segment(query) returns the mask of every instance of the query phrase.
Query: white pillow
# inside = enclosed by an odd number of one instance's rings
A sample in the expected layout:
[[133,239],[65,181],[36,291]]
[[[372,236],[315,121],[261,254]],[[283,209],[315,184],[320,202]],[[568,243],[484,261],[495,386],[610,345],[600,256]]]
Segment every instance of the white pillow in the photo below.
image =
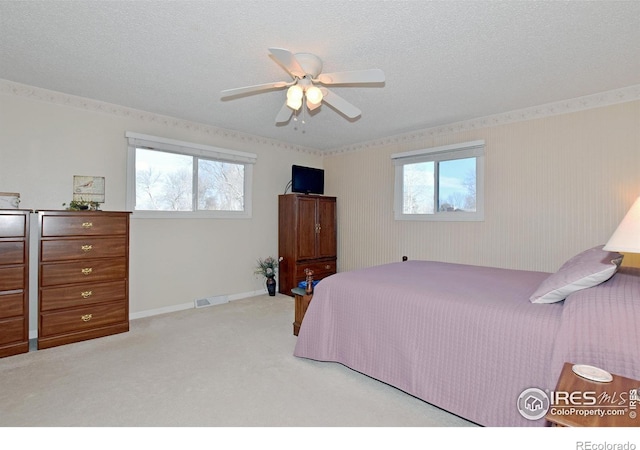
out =
[[612,277],[618,269],[622,261],[623,257],[620,253],[604,251],[602,245],[585,251],[575,256],[564,263],[557,272],[551,275],[542,282],[530,298],[531,303],[555,303],[563,300],[570,294],[577,291],[598,285]]

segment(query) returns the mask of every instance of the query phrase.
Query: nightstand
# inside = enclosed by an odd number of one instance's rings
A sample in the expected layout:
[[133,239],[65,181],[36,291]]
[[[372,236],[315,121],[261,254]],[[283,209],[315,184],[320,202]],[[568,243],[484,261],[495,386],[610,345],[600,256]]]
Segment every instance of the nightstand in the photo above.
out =
[[589,380],[575,374],[572,369],[573,363],[565,363],[552,398],[549,410],[545,417],[553,426],[568,427],[640,427],[640,419],[638,415],[640,411],[640,381],[612,374],[613,378],[612,382],[598,382]]
[[294,288],[290,290],[294,295],[295,309],[293,327],[293,334],[297,336],[302,322],[305,314],[314,294],[307,295],[304,289],[300,288]]

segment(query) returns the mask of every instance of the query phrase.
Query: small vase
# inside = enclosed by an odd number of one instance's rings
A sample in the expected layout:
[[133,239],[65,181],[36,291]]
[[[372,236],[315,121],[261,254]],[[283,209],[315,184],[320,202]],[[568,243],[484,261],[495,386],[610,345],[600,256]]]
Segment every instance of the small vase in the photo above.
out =
[[268,292],[269,296],[275,296],[276,290],[276,281],[274,277],[267,277],[266,280],[266,285]]
[[313,294],[313,270],[307,268],[306,270],[305,268],[306,280],[306,284],[305,295],[309,295]]

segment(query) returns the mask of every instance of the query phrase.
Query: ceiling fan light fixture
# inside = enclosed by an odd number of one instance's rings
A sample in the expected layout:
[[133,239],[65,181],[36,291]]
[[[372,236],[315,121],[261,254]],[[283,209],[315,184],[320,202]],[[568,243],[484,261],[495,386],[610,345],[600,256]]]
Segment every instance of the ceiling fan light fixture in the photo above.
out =
[[314,86],[310,86],[306,91],[306,94],[307,100],[311,103],[315,105],[319,104],[322,101],[323,95],[321,91],[318,87]]
[[303,91],[302,87],[296,84],[290,87],[289,88],[287,92],[287,99],[290,100],[297,101],[295,100],[300,100],[301,102],[303,95]]
[[308,98],[306,104],[309,111],[313,111],[318,108],[321,104],[322,103],[319,103],[315,104],[310,102]]
[[304,93],[303,88],[296,84],[292,86],[287,90],[287,100],[286,102],[287,106],[294,110],[298,110],[302,105],[302,101]]
[[287,100],[286,105],[292,109],[297,111],[297,110],[301,108],[302,104],[302,98],[289,98],[288,96]]

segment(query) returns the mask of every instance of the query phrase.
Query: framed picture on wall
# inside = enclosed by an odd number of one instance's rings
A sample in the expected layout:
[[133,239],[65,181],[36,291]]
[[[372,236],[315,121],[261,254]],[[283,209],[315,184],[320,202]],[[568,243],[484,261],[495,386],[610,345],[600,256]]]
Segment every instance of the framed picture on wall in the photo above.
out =
[[105,201],[105,177],[91,176],[73,176],[73,200],[78,201],[104,203]]

